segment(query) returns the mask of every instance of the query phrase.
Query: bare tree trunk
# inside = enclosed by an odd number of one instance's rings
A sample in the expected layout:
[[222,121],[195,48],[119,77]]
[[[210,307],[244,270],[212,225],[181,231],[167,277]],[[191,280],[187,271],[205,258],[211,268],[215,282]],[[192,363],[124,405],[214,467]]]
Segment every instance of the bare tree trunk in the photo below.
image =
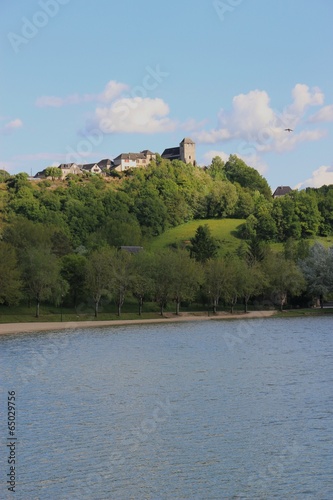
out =
[[217,301],[215,298],[213,301],[213,313],[216,314],[217,310]]
[[95,308],[94,315],[96,319],[98,315],[98,301],[95,301]]
[[39,318],[40,302],[38,297],[36,300],[36,318]]
[[177,298],[176,303],[176,315],[179,315],[180,309],[180,302]]

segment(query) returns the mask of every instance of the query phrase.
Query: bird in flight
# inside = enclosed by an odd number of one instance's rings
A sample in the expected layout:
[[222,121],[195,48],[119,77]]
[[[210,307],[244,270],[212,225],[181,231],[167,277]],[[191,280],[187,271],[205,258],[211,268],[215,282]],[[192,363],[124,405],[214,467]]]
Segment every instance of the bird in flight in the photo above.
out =
[[294,129],[286,128],[287,129],[283,129],[288,132],[292,132],[293,130]]

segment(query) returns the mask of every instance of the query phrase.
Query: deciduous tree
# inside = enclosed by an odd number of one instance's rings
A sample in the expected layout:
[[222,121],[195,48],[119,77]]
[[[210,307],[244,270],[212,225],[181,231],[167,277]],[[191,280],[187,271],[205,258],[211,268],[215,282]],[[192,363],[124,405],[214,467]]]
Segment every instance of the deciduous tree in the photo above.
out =
[[267,289],[271,294],[272,298],[279,304],[281,312],[283,310],[283,306],[287,303],[288,294],[299,295],[305,288],[305,281],[302,273],[298,266],[293,262],[289,260],[286,260],[282,254],[272,254],[267,258],[266,258],[262,264],[267,280],[268,280]]
[[21,290],[22,286],[20,269],[19,269],[15,250],[13,246],[4,242],[0,242],[0,304],[4,303],[10,305],[17,305],[22,295]]
[[111,269],[111,262],[113,257],[113,253],[109,247],[104,247],[92,252],[87,261],[86,272],[86,283],[87,289],[94,301],[94,314],[97,319],[100,301],[102,297],[110,295]]

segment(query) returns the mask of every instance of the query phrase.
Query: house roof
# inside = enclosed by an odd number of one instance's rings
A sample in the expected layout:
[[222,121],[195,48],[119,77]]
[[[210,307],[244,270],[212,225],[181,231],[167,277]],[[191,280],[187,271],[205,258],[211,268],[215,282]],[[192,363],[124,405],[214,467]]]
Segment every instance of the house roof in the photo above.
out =
[[273,197],[282,196],[286,195],[287,194],[293,190],[288,186],[280,186],[278,187],[277,187],[273,194]]
[[115,158],[114,161],[117,160],[127,159],[131,160],[144,159],[147,157],[142,153],[122,153]]
[[174,148],[169,148],[165,149],[161,156],[163,157],[161,158],[172,159],[179,159],[180,157],[180,147],[172,147]]
[[37,172],[34,177],[35,178],[39,178],[45,176],[45,170],[42,171],[38,172]]
[[149,150],[144,150],[140,152],[145,155],[154,155],[156,154]]
[[79,166],[75,163],[69,163],[67,164],[60,164],[58,168],[65,169],[70,169],[71,167],[75,167]]
[[123,250],[128,251],[130,253],[136,254],[143,250],[143,247],[139,246],[120,246],[120,249]]
[[96,164],[101,167],[106,167],[107,165],[111,165],[113,164],[113,160],[107,159],[103,159],[101,160]]
[[96,166],[99,167],[97,163],[92,163],[90,164],[85,164],[81,166],[81,169],[86,170],[90,170]]

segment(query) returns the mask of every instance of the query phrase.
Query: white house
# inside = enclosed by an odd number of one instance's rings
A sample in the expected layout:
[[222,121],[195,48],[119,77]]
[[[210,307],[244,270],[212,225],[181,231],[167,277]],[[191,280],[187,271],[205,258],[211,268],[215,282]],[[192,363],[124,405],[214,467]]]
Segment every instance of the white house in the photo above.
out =
[[100,174],[102,173],[102,169],[100,167],[97,163],[93,163],[89,164],[85,164],[80,166],[81,170],[85,172],[88,172],[92,174]]
[[155,154],[148,150],[145,150],[139,153],[123,153],[117,156],[114,160],[114,169],[120,172],[128,170],[130,168],[136,168],[142,166],[147,166],[152,160],[156,160],[156,154]]
[[80,174],[82,173],[80,167],[75,163],[70,163],[68,164],[63,164],[59,165],[59,169],[60,168],[62,172],[61,179],[65,179],[68,174]]

